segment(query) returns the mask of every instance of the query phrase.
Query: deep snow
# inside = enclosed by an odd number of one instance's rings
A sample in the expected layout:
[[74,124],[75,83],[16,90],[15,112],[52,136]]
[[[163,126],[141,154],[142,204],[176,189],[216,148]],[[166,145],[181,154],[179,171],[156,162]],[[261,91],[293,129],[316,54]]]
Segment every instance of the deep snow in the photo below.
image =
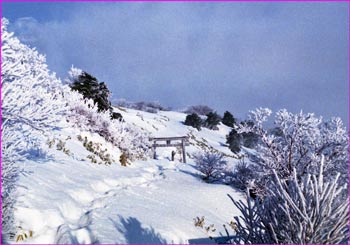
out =
[[[238,212],[226,194],[232,195],[236,199],[243,199],[242,195],[229,186],[221,184],[209,184],[202,181],[192,159],[188,157],[187,163],[180,162],[180,154],[173,163],[169,159],[172,148],[157,149],[158,160],[136,161],[123,168],[119,162],[120,150],[105,142],[100,136],[87,133],[82,133],[75,129],[67,128],[58,133],[70,151],[69,155],[52,148],[44,159],[33,159],[24,163],[24,170],[19,180],[18,197],[15,212],[16,222],[21,228],[17,234],[32,232],[33,236],[20,242],[27,243],[188,243],[189,239],[205,238],[210,235],[219,237],[219,232],[224,233],[222,225],[231,221]],[[214,131],[203,128],[202,131],[183,125],[186,114],[175,112],[160,112],[156,114],[121,108],[114,109],[121,113],[127,122],[132,123],[149,132],[153,137],[190,135],[190,146],[186,148],[188,155],[205,148],[213,148],[226,154],[230,169],[237,160],[224,144],[229,128],[220,124],[219,131]],[[86,157],[90,154],[76,138],[79,134],[87,137],[95,142],[101,142],[108,150],[115,162],[111,166],[93,164]],[[207,225],[214,224],[218,231],[208,234],[202,229],[194,226],[194,219],[204,216]]]

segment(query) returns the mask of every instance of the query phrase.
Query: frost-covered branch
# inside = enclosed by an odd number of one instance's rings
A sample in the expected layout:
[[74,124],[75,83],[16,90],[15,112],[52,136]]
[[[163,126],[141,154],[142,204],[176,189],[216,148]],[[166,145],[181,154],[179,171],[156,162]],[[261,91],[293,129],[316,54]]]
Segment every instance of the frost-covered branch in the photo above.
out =
[[63,98],[63,94],[64,88],[54,74],[50,73],[45,62],[45,57],[41,55],[35,50],[21,43],[13,34],[7,31],[8,21],[3,18],[1,24],[1,38],[2,42],[1,51],[1,70],[2,122],[1,128],[2,140],[2,227],[3,242],[7,240],[10,234],[15,232],[13,210],[16,198],[15,192],[18,175],[20,168],[20,160],[23,160],[30,149],[40,149],[43,142],[45,142],[45,138],[54,128],[58,127],[62,119],[62,115],[66,114],[66,103]]
[[259,174],[259,179],[257,188],[266,188],[274,170],[282,178],[287,178],[292,175],[293,169],[296,169],[299,177],[309,174],[317,174],[317,172],[322,154],[325,158],[324,174],[325,179],[330,180],[334,178],[339,171],[340,175],[340,183],[347,183],[347,151],[348,139],[346,131],[340,118],[333,118],[328,121],[323,121],[322,117],[317,117],[312,113],[306,114],[302,112],[295,114],[291,113],[284,109],[276,112],[274,125],[277,133],[271,133],[262,126],[272,112],[268,109],[264,109],[260,108],[252,112],[249,118],[253,123],[251,125],[247,124],[241,126],[238,131],[239,133],[246,132],[252,132],[260,136],[260,142],[256,149],[256,154],[250,159],[254,163]]
[[265,197],[266,198],[253,200],[247,192],[247,204],[231,199],[242,215],[239,217],[235,217],[237,224],[237,232],[235,242],[240,243],[264,243],[327,244],[348,243],[349,239],[348,226],[349,205],[347,201],[337,202],[341,196],[342,191],[346,190],[346,185],[341,185],[339,179],[339,174],[332,180],[324,182],[324,158],[322,157],[319,170],[318,175],[310,175],[304,176],[300,182],[295,168],[290,179],[281,179],[275,170],[273,171],[274,179]]

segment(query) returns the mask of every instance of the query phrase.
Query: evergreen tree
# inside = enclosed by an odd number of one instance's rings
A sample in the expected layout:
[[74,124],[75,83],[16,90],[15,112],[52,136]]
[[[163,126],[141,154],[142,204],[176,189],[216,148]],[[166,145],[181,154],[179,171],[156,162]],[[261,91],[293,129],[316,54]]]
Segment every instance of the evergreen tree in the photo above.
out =
[[227,126],[230,127],[232,127],[233,128],[236,123],[236,119],[233,116],[229,111],[226,111],[224,114],[224,115],[222,119],[222,123]]
[[200,131],[201,129],[202,124],[202,120],[196,113],[192,113],[192,114],[186,116],[186,118],[184,124],[190,126],[191,126],[195,128]]
[[244,147],[251,148],[251,149],[256,147],[259,141],[259,136],[256,134],[252,132],[244,132],[241,134],[242,138],[242,143]]
[[240,151],[240,147],[242,139],[242,136],[234,129],[232,129],[230,133],[226,137],[227,141],[226,142],[229,146],[230,150],[234,153],[238,153]]
[[78,77],[74,79],[74,80],[70,86],[72,90],[78,91],[80,93],[85,97],[83,98],[92,99],[95,104],[96,102],[98,107],[98,111],[103,111],[112,110],[111,105],[109,98],[110,92],[104,82],[99,82],[96,78],[89,74],[85,72],[82,72]]
[[109,99],[110,95],[110,91],[109,90],[104,82],[100,82],[93,76],[79,69],[72,67],[71,71],[69,72],[70,76],[69,80],[71,89],[78,92],[83,95],[84,99],[89,99],[93,100],[93,102],[97,104],[98,112],[104,112],[109,111],[111,119],[116,119],[122,121],[123,119],[122,114],[114,112]]
[[212,130],[218,130],[217,124],[218,125],[220,123],[221,119],[219,115],[215,112],[210,112],[207,114],[207,118],[204,123],[204,126]]

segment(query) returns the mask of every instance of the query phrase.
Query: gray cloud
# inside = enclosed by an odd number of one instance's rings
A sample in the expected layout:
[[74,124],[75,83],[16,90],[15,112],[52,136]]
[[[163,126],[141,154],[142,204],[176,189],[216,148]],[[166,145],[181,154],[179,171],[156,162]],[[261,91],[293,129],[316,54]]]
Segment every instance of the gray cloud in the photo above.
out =
[[326,117],[340,116],[347,121],[348,71],[347,43],[348,31],[347,21],[348,16],[346,3],[177,3],[82,3],[72,11],[66,10],[61,18],[39,22],[34,18],[18,19],[11,27],[26,42],[34,46],[47,55],[49,67],[63,77],[72,64],[94,75],[107,83],[115,98],[125,98],[131,100],[142,100],[159,101],[163,104],[177,108],[193,104],[206,104],[221,111],[230,110],[242,119],[248,111],[264,105],[275,110],[283,108],[296,112],[300,110],[315,112]]

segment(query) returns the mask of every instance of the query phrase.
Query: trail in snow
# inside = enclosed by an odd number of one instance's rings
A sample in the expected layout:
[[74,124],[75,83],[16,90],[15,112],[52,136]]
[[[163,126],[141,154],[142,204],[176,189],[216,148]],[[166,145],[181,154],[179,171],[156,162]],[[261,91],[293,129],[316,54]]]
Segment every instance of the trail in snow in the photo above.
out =
[[116,199],[121,196],[121,192],[135,186],[147,188],[152,188],[152,184],[157,181],[165,178],[164,171],[159,167],[157,171],[153,168],[146,168],[144,173],[143,173],[138,176],[127,178],[119,178],[118,180],[108,179],[91,184],[91,188],[99,195],[91,200],[91,197],[87,191],[83,189],[68,192],[77,203],[73,202],[67,202],[63,201],[60,205],[61,213],[65,221],[66,222],[58,227],[54,243],[60,244],[65,243],[97,243],[99,242],[90,227],[92,223],[93,215],[96,210],[106,208],[110,198]]

